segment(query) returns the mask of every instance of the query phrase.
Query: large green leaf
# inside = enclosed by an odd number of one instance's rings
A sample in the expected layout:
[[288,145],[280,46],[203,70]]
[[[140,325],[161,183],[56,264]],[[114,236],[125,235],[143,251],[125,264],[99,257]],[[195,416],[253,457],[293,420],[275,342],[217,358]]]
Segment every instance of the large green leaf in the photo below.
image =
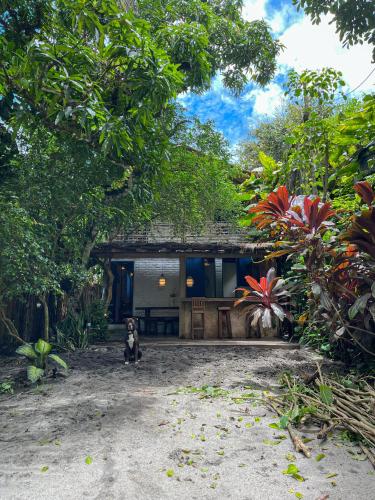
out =
[[57,355],[55,354],[50,354],[49,357],[51,359],[56,363],[62,367],[63,368],[67,370],[68,368],[68,366],[64,360]]
[[31,360],[36,359],[37,359],[37,355],[32,345],[28,344],[24,344],[24,345],[19,346],[16,351],[16,353],[24,356]]
[[36,352],[40,354],[45,356],[49,354],[50,353],[52,348],[51,344],[50,344],[42,339],[39,339],[35,345],[35,348]]
[[321,384],[319,387],[320,397],[323,403],[328,404],[326,405],[331,405],[333,401],[333,395],[332,391],[330,387],[324,384]]
[[27,369],[27,376],[30,381],[30,382],[34,383],[41,379],[42,378],[44,374],[44,370],[33,365],[29,365]]

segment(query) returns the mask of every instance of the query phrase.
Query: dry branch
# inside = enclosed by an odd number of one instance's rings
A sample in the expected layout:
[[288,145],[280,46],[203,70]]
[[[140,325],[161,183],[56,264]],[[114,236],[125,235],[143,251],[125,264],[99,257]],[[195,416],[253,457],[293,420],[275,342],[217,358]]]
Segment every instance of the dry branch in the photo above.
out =
[[[346,387],[346,384],[338,379],[323,377],[319,365],[318,370],[314,373],[314,377],[304,378],[304,381],[284,374],[283,380],[287,389],[285,393],[276,397],[268,397],[268,403],[279,416],[284,415],[290,416],[301,411],[301,416],[297,417],[296,421],[303,422],[308,419],[321,425],[321,429],[317,436],[318,439],[325,439],[333,430],[338,428],[350,431],[360,442],[360,447],[375,468],[375,455],[374,451],[375,443],[375,391],[373,385],[374,380],[364,378],[355,380],[354,387]],[[289,420],[287,428],[296,450],[303,452],[306,456],[310,456],[310,452],[293,429]],[[322,389],[329,393],[329,397],[322,397]]]

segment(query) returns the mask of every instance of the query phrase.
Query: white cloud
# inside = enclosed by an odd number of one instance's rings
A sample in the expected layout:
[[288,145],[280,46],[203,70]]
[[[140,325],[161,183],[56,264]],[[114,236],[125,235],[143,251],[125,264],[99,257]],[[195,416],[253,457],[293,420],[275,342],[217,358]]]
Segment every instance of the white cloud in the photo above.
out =
[[258,115],[272,115],[278,107],[282,104],[283,100],[283,91],[281,87],[275,83],[271,83],[263,89],[256,88],[244,95],[242,99],[253,102],[253,114]]
[[[310,18],[306,16],[285,30],[280,40],[286,47],[284,51],[279,58],[279,63],[283,69],[287,68],[293,68],[299,71],[306,69],[320,69],[324,67],[331,67],[341,71],[350,88],[354,88],[368,75],[372,68],[371,63],[371,47],[367,44],[354,46],[349,49],[343,48],[338,36],[335,32],[335,24],[329,24],[329,17],[325,15],[319,25],[312,25]],[[367,90],[374,87],[375,78],[370,78],[360,90]]]
[[242,11],[242,15],[245,20],[250,21],[265,19],[268,23],[274,33],[278,35],[284,31],[291,17],[297,15],[297,12],[291,3],[285,3],[280,10],[274,10],[272,16],[268,17],[266,8],[267,6],[268,0],[245,0]]
[[242,15],[245,20],[250,21],[259,20],[266,17],[266,8],[267,0],[245,0],[242,11]]

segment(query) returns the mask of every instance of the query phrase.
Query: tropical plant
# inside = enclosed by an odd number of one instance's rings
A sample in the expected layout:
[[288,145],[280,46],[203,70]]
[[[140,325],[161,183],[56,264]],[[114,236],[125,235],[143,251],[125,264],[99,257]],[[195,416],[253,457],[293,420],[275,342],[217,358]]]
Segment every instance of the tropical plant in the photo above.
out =
[[[346,230],[337,237],[338,230],[332,218],[338,216],[329,203],[321,203],[319,197],[291,196],[285,186],[281,186],[277,191],[269,194],[266,199],[251,208],[251,212],[259,214],[253,220],[262,228],[269,228],[273,236],[280,238],[275,244],[283,249],[271,252],[265,259],[271,259],[287,254],[294,259],[293,272],[301,273],[300,292],[304,289],[307,296],[306,305],[308,309],[301,315],[304,319],[298,328],[303,331],[304,341],[312,345],[321,344],[320,348],[326,352],[333,351],[335,342],[345,357],[356,346],[368,354],[373,354],[373,332],[375,328],[375,289],[373,285],[375,277],[374,261],[375,255],[375,209],[372,204],[375,198],[374,193],[369,183],[361,182],[356,185],[355,189],[369,208],[354,216]],[[343,343],[349,348],[341,349]]]
[[288,309],[291,305],[290,298],[290,293],[285,285],[285,281],[279,277],[276,277],[276,272],[274,268],[270,268],[265,277],[261,277],[259,282],[254,278],[250,276],[245,276],[245,279],[250,289],[241,287],[236,289],[236,292],[242,292],[243,296],[235,302],[235,306],[242,304],[246,304],[245,312],[251,320],[251,327],[255,327],[260,324],[265,328],[271,328],[275,319],[281,322],[286,318],[292,320],[292,315]]
[[16,353],[27,358],[31,362],[27,369],[27,376],[31,383],[35,383],[45,375],[48,368],[48,361],[50,360],[61,367],[66,370],[68,369],[66,362],[56,354],[51,353],[52,345],[40,338],[34,345],[30,344],[24,344],[17,348]]
[[84,313],[77,314],[73,314],[70,310],[65,319],[60,322],[56,325],[56,333],[57,344],[62,347],[74,351],[76,348],[81,349],[87,348],[89,344],[89,331],[86,324],[86,319]]

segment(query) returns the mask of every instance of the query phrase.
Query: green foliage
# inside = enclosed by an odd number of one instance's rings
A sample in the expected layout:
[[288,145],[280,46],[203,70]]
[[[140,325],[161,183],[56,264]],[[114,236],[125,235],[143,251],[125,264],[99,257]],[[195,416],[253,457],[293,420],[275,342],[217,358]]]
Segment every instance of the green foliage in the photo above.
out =
[[14,390],[12,381],[4,381],[0,382],[0,394],[13,394]]
[[108,322],[107,313],[104,302],[100,300],[97,300],[91,304],[87,320],[91,323],[90,330],[90,341],[98,341],[102,342],[107,340],[108,334]]
[[[190,228],[201,228],[207,219],[234,218],[239,208],[232,181],[236,173],[229,161],[228,147],[210,124],[188,123],[174,102],[180,92],[190,89],[199,92],[209,88],[211,77],[221,70],[226,85],[238,92],[250,78],[264,85],[274,74],[277,55],[282,47],[272,37],[264,20],[248,23],[241,18],[241,3],[228,0],[221,2],[142,1],[124,5],[116,0],[95,1],[89,0],[17,0],[2,2],[0,10],[0,142],[0,268],[0,304],[32,297],[44,297],[48,308],[56,298],[66,297],[70,312],[83,309],[79,294],[92,277],[91,269],[96,263],[91,254],[96,242],[106,239],[109,233],[123,227],[130,231],[161,217],[174,224],[179,234]],[[72,332],[59,328],[59,339],[83,347],[88,342],[80,324],[72,325]],[[98,318],[100,335],[104,337],[104,320]]]
[[73,314],[72,312],[68,312],[67,317],[56,325],[57,336],[56,337],[58,346],[60,346],[74,351],[76,348],[81,349],[87,348],[89,344],[89,332],[86,326],[86,320],[83,313],[78,314]]
[[52,361],[67,371],[68,367],[65,361],[57,355],[51,352],[52,348],[52,345],[40,338],[35,344],[24,344],[17,348],[16,353],[28,359],[30,363],[27,369],[27,377],[31,383],[35,383],[41,379],[45,375],[48,368],[48,360],[52,360]]

